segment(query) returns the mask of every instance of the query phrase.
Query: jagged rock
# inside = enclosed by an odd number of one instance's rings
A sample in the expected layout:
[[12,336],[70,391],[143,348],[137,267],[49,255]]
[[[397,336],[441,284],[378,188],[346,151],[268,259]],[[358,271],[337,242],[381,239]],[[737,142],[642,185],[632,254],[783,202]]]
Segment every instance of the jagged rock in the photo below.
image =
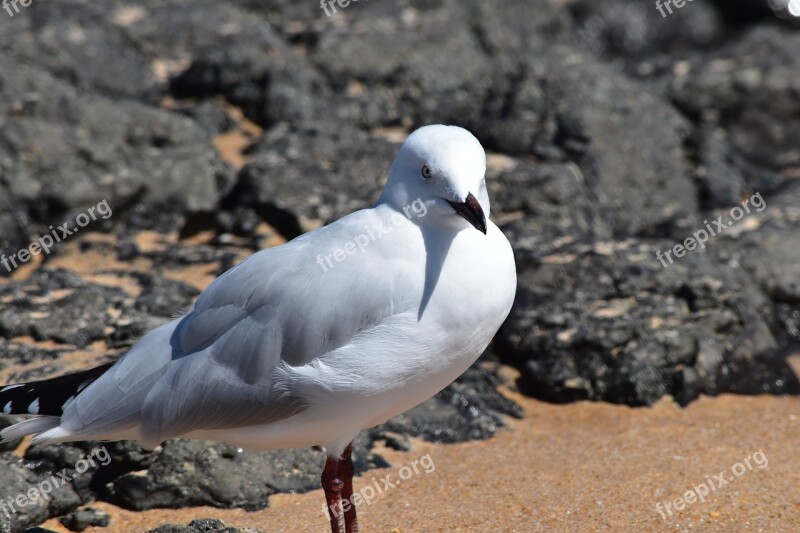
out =
[[2,452],[0,456],[0,526],[13,533],[19,533],[31,526],[42,523],[50,517],[64,514],[73,510],[83,503],[79,494],[72,483],[63,481],[59,477],[51,478],[51,473],[32,469],[21,459],[12,452]]
[[221,520],[213,519],[201,519],[190,522],[187,526],[169,525],[163,525],[155,529],[148,531],[148,533],[259,533],[259,530],[249,528],[243,529],[226,526]]
[[141,220],[152,214],[151,226],[167,211],[173,219],[189,213],[214,210],[231,183],[229,171],[213,148],[207,134],[191,120],[176,113],[125,100],[115,101],[103,96],[79,93],[34,67],[26,67],[18,61],[0,53],[0,93],[3,97],[0,120],[0,184],[7,187],[11,202],[25,208],[23,212],[36,225],[30,233],[37,236],[47,232],[45,228],[69,222],[74,229],[76,215],[103,202],[105,207],[91,223],[92,229],[99,230],[110,228],[112,217],[138,221],[138,228],[147,224]]
[[51,6],[34,3],[22,9],[4,24],[0,23],[0,51],[19,59],[22,63],[39,66],[83,92],[95,92],[117,98],[129,98],[154,101],[157,92],[155,76],[148,60],[127,37],[115,22],[110,5],[84,1],[65,0]]
[[[509,318],[498,335],[499,351],[523,369],[522,388],[535,396],[558,402],[591,399],[636,405],[652,404],[667,393],[686,404],[701,393],[716,394],[723,392],[798,394],[800,384],[784,359],[777,333],[778,314],[750,275],[733,265],[716,261],[711,253],[691,252],[673,263],[657,260],[657,252],[669,249],[676,243],[664,240],[642,241],[631,239],[625,241],[570,244],[540,254],[519,248],[517,252],[521,268],[517,298]],[[524,220],[508,228],[512,238],[526,229]],[[714,241],[709,247],[722,244]]]
[[[701,128],[714,134],[714,142],[699,144],[700,159],[714,159],[714,152],[723,151],[744,176],[733,178],[734,182],[744,180],[744,187],[740,185],[734,192],[742,192],[745,188],[765,194],[777,191],[796,176],[796,170],[800,163],[800,148],[795,141],[800,135],[800,75],[800,62],[795,51],[800,44],[800,34],[769,25],[753,29],[732,43],[707,54],[697,55],[671,79],[670,93],[676,104],[694,119]],[[727,180],[726,174],[711,173],[707,181]],[[721,186],[709,185],[712,190]]]
[[249,205],[287,238],[293,238],[308,229],[303,227],[308,221],[330,222],[355,210],[370,206],[377,200],[390,164],[398,147],[397,143],[371,136],[359,130],[342,128],[335,133],[321,135],[292,133],[285,134],[281,131],[268,132],[255,153],[254,160],[241,170],[238,184],[228,199],[228,203]]
[[111,517],[108,513],[89,507],[72,512],[59,520],[62,525],[71,531],[80,532],[84,531],[89,527],[107,527],[111,522]]

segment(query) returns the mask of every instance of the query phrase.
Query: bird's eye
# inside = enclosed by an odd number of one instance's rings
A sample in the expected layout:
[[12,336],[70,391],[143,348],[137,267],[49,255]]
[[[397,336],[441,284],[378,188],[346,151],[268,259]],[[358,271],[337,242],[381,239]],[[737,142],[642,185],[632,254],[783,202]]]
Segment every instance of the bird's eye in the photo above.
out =
[[430,179],[432,176],[432,172],[430,168],[426,165],[424,165],[421,170],[421,172],[422,176],[426,179]]

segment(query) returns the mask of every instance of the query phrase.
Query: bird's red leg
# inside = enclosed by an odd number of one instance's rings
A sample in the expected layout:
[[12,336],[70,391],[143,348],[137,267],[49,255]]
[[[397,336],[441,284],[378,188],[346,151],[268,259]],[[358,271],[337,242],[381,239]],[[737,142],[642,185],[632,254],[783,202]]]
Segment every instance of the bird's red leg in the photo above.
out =
[[358,533],[358,529],[356,513],[356,507],[352,504],[354,467],[351,456],[352,450],[352,443],[345,448],[339,464],[338,471],[343,483],[342,498],[343,504],[345,510],[344,515],[345,529],[346,533]]
[[344,530],[344,522],[343,518],[341,497],[344,484],[339,478],[338,469],[341,460],[328,457],[323,470],[321,481],[326,497],[327,509],[332,533],[342,533]]

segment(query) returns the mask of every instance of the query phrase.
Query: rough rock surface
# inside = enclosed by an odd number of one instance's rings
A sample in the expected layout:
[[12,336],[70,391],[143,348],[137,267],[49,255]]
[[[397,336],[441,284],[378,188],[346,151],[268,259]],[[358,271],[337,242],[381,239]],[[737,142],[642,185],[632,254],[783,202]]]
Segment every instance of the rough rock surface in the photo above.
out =
[[355,210],[374,204],[381,190],[387,168],[381,161],[390,161],[399,146],[394,142],[373,137],[357,129],[343,128],[330,134],[306,135],[273,131],[267,132],[258,147],[254,148],[254,159],[241,170],[236,188],[226,200],[230,204],[250,206],[268,222],[288,238],[292,238],[304,232],[303,224],[309,221],[331,222]]
[[[522,369],[521,391],[554,401],[592,399],[643,406],[670,394],[683,404],[704,393],[800,393],[784,357],[800,345],[800,155],[796,140],[800,134],[800,34],[786,11],[765,0],[695,0],[665,18],[646,0],[553,0],[353,2],[328,18],[317,3],[274,0],[68,1],[34,4],[0,20],[0,253],[9,256],[61,224],[74,231],[77,215],[104,200],[114,212],[15,270],[0,265],[0,303],[0,371],[9,382],[37,379],[118,357],[141,336],[186,308],[211,280],[260,247],[273,245],[374,202],[398,144],[413,127],[437,121],[470,127],[488,149],[492,215],[513,242],[520,286],[512,314],[484,360],[434,399],[362,435],[357,452],[360,469],[382,462],[371,450],[376,441],[407,449],[410,435],[444,442],[489,437],[520,408],[499,393],[498,362]],[[225,445],[176,441],[151,454],[132,443],[105,444],[112,459],[13,516],[13,532],[74,510],[98,498],[136,509],[207,504],[256,508],[267,504],[270,493],[315,487],[323,457],[318,449],[249,455]],[[22,459],[5,451],[0,457],[0,498],[4,501],[77,461],[100,443],[30,448]],[[766,204],[667,267],[656,258],[758,192]],[[210,519],[159,531],[236,531]]]
[[90,527],[107,527],[111,522],[111,518],[109,514],[99,510],[88,507],[73,512],[63,517],[60,521],[69,531],[81,532]]
[[499,336],[501,348],[506,348],[523,370],[523,390],[556,403],[581,399],[606,400],[633,405],[651,404],[667,393],[685,405],[701,393],[712,394],[727,391],[746,393],[800,393],[800,384],[783,358],[778,332],[783,329],[779,312],[748,272],[714,261],[712,253],[688,255],[666,269],[656,260],[655,253],[671,246],[671,242],[633,240],[567,245],[539,256],[520,252],[520,259],[531,264],[520,277],[517,304]]
[[703,193],[708,197],[712,206],[729,205],[738,197],[754,190],[764,193],[780,193],[782,187],[798,177],[797,169],[800,165],[800,147],[795,141],[800,135],[800,121],[797,117],[800,110],[800,61],[795,51],[800,44],[800,32],[760,26],[752,30],[734,43],[689,61],[684,72],[671,81],[670,94],[678,106],[696,120],[698,133],[695,157],[703,167],[701,178],[705,185]]
[[203,519],[190,522],[187,526],[169,525],[164,525],[150,531],[147,533],[259,533],[259,530],[249,529],[251,528],[244,529],[226,526],[222,521],[215,519]]

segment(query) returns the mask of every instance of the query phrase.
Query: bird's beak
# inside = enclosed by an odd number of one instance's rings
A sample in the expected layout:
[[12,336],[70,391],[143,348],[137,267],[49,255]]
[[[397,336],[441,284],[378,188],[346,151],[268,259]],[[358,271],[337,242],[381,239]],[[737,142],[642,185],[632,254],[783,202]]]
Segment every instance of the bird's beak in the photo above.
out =
[[471,225],[486,235],[487,229],[485,215],[477,199],[470,193],[469,193],[463,203],[460,203],[447,200],[450,205],[454,208],[456,214],[468,221]]

